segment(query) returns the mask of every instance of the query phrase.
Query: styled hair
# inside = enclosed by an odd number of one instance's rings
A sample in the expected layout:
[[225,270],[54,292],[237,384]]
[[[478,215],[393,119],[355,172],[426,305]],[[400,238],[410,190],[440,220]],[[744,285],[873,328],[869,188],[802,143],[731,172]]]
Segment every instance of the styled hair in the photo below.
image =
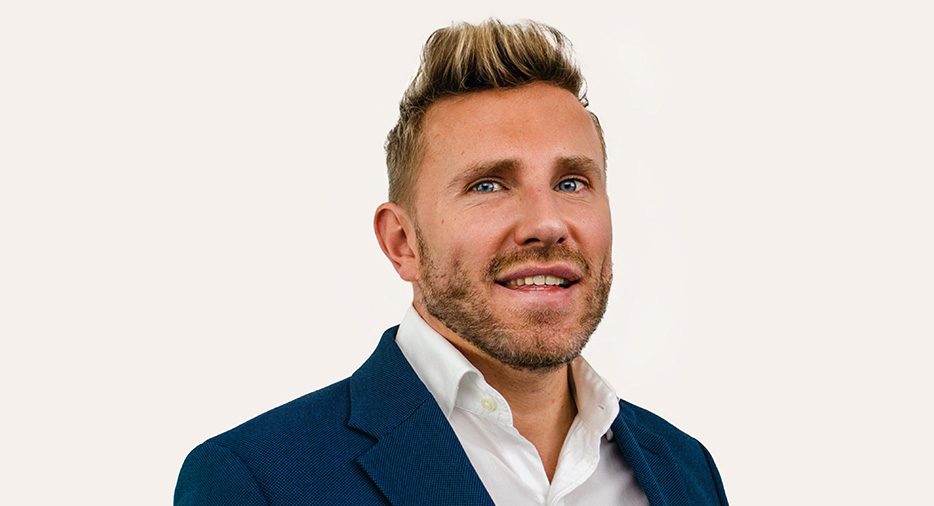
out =
[[[560,32],[551,26],[527,20],[516,24],[504,24],[498,20],[490,19],[478,25],[461,23],[437,30],[428,39],[423,49],[419,70],[400,102],[400,118],[388,135],[385,145],[389,184],[389,200],[407,208],[411,207],[418,167],[423,151],[421,135],[424,117],[431,105],[443,98],[487,90],[515,88],[535,82],[544,82],[567,90],[576,96],[584,107],[588,105],[585,82],[572,54],[570,41]],[[602,129],[596,116],[591,112],[602,145],[605,159],[606,153]]]

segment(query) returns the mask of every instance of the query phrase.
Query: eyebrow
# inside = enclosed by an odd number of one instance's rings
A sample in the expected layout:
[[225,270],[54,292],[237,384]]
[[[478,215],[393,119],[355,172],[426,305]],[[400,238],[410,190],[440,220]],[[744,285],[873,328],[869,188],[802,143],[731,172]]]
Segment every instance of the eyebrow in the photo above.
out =
[[559,159],[558,164],[560,166],[566,170],[601,176],[605,174],[605,171],[601,169],[596,161],[588,157],[568,157]]

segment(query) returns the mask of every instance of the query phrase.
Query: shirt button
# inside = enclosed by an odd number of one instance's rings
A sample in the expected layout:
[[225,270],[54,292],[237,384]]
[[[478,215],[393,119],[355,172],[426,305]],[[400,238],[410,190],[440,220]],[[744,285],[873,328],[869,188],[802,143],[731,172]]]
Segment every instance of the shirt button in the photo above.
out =
[[497,407],[497,403],[493,399],[489,398],[485,398],[481,400],[481,405],[486,411],[490,412],[494,411]]

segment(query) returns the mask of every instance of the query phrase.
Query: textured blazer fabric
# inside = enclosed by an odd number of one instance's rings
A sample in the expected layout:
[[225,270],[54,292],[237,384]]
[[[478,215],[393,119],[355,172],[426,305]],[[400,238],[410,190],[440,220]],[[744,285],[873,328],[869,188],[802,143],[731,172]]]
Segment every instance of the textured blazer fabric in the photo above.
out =
[[[196,447],[184,461],[175,491],[175,506],[279,505],[494,505],[438,405],[395,345],[395,327],[385,331],[375,352],[350,378],[300,398],[261,415]],[[621,400],[619,415],[611,427],[616,441],[652,506],[728,505],[713,458],[699,442],[647,411]]]

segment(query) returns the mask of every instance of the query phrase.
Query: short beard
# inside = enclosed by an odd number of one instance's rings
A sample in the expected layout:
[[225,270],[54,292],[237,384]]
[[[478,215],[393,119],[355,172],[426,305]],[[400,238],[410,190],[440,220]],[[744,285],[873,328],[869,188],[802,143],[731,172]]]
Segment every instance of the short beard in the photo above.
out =
[[564,312],[553,309],[539,309],[515,314],[515,319],[525,323],[519,328],[514,328],[496,317],[476,288],[470,285],[468,274],[458,259],[447,274],[440,272],[421,239],[422,235],[416,230],[417,243],[420,257],[419,282],[422,303],[428,312],[456,334],[492,358],[515,369],[545,372],[559,368],[578,357],[601,320],[606,310],[612,278],[609,257],[594,274],[581,254],[563,245],[519,251],[493,258],[485,274],[485,281],[493,283],[499,273],[512,265],[530,260],[545,262],[561,260],[575,263],[583,271],[581,281],[593,283],[594,288],[586,295],[585,310],[578,322],[578,326],[567,335],[553,339],[554,325],[562,320]]

